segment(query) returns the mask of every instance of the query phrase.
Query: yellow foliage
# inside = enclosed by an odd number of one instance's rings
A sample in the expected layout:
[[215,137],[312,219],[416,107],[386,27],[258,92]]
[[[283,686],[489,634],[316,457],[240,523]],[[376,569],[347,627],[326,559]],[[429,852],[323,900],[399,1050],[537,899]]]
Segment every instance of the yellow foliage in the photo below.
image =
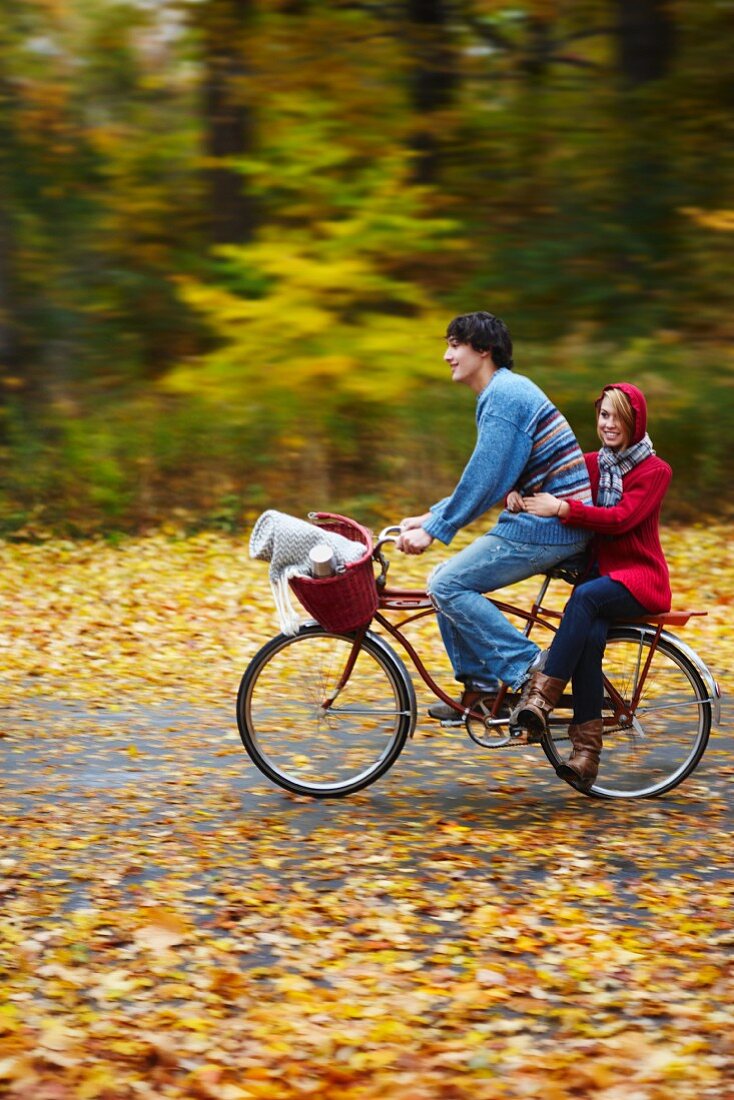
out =
[[[274,630],[266,566],[248,560],[242,539],[208,535],[183,540],[171,531],[111,546],[101,541],[0,544],[0,593],[5,608],[2,751],[0,1089],[10,1096],[193,1100],[299,1100],[310,1095],[328,1100],[511,1100],[515,1097],[682,1100],[727,1094],[732,1052],[732,906],[728,731],[715,734],[699,770],[670,798],[621,805],[582,799],[560,783],[538,752],[509,750],[507,757],[475,749],[457,731],[433,739],[425,721],[384,786],[334,806],[282,795],[255,775],[237,742],[232,699],[244,663]],[[682,634],[725,680],[734,665],[734,641],[729,623],[734,587],[726,525],[663,530],[678,606],[705,606],[709,618],[692,621]],[[396,584],[421,585],[439,553],[392,562]],[[435,624],[428,622],[420,644],[434,670],[446,666]],[[514,591],[520,600],[537,587],[530,581]]]
[[682,211],[699,226],[721,232],[734,232],[734,210],[712,210],[708,211],[695,207],[685,207]]
[[395,399],[437,369],[439,341],[447,320],[418,282],[394,272],[400,269],[403,252],[436,234],[436,245],[449,226],[420,215],[419,201],[406,182],[396,196],[388,179],[350,218],[313,225],[309,231],[278,227],[264,228],[255,242],[245,247],[227,246],[218,252],[235,290],[182,277],[177,281],[183,298],[204,317],[222,344],[195,364],[183,363],[161,383],[166,391],[197,394],[218,403],[253,401],[253,382],[260,402],[281,394],[304,396],[325,411],[346,397],[370,402]]

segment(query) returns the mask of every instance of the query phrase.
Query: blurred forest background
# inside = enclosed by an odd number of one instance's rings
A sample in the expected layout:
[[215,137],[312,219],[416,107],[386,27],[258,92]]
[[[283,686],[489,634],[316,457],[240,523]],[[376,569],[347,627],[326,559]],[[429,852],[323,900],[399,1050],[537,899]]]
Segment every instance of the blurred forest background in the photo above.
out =
[[603,382],[627,378],[643,386],[651,402],[651,433],[676,472],[667,518],[727,511],[734,477],[734,311],[731,251],[734,229],[734,2],[726,0],[203,0],[2,0],[0,48],[0,531],[20,537],[42,531],[126,530],[168,522],[233,529],[264,507],[349,509],[363,518],[423,509],[451,486],[474,441],[473,398],[463,387],[452,387],[442,360],[446,322],[456,313],[483,307],[504,316],[516,340],[516,368],[537,380],[565,411],[586,447],[595,446],[592,401]]

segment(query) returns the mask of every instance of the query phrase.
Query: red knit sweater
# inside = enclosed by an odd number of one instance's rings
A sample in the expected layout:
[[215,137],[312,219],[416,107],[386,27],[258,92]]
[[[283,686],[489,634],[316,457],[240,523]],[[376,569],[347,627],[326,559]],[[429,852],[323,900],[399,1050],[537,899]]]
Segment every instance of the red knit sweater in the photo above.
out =
[[[653,454],[623,477],[623,496],[617,504],[608,508],[586,505],[569,499],[570,511],[563,523],[592,530],[596,533],[591,545],[592,559],[598,563],[600,574],[621,582],[636,599],[650,612],[662,612],[671,609],[671,593],[668,570],[659,537],[659,518],[661,505],[672,476],[669,465]],[[599,482],[598,454],[594,452],[585,455],[594,501],[597,497]]]

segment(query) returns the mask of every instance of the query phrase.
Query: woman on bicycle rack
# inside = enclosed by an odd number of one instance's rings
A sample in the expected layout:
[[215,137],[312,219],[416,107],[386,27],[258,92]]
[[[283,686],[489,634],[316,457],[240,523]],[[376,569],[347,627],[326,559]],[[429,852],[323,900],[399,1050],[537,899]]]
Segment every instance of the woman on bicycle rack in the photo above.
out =
[[645,398],[637,387],[624,382],[607,385],[595,403],[601,450],[585,455],[595,504],[590,506],[543,492],[523,498],[513,492],[508,507],[542,517],[559,517],[562,523],[594,531],[589,568],[568,602],[542,671],[534,671],[509,721],[537,735],[546,729],[548,716],[560,700],[567,682],[572,679],[574,710],[569,735],[573,748],[567,763],[558,766],[558,774],[579,790],[587,791],[597,778],[602,742],[602,716],[603,694],[602,661],[611,620],[638,618],[670,610],[671,594],[668,571],[659,536],[660,508],[672,475],[669,465],[656,456],[646,431],[647,413]]

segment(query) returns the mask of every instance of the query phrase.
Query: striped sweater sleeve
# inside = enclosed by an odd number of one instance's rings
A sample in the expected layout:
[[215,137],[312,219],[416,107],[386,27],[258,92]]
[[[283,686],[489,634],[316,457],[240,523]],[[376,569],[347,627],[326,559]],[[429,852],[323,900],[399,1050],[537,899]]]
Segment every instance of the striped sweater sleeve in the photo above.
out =
[[533,442],[530,456],[517,487],[523,496],[543,490],[563,499],[579,501],[583,505],[592,504],[592,498],[587,469],[581,449],[566,419],[550,401],[546,401],[539,411],[533,433]]

